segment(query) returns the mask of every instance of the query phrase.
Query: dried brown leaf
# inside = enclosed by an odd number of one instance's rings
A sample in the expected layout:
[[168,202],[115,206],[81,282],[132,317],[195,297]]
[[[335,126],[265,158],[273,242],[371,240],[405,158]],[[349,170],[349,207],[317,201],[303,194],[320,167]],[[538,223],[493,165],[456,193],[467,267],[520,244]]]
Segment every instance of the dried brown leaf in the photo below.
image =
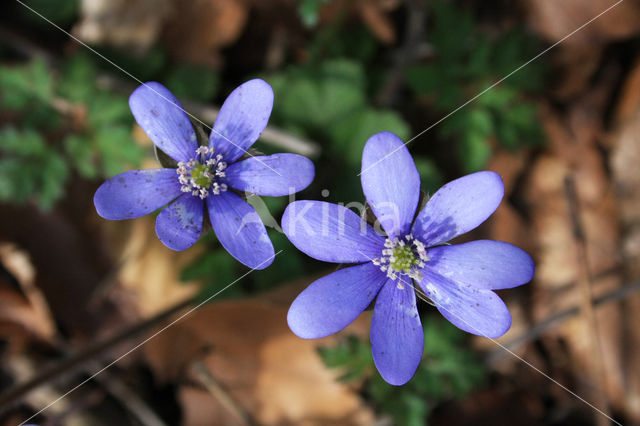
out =
[[567,0],[559,1],[537,0],[524,0],[530,26],[546,39],[552,42],[559,41],[612,6],[614,7],[568,38],[563,43],[569,46],[591,47],[633,36],[640,31],[640,3],[623,1],[614,6],[616,2],[612,0]]
[[[622,283],[622,276],[610,272],[620,266],[619,249],[619,231],[615,201],[610,180],[604,167],[604,160],[597,144],[601,132],[602,114],[600,94],[594,93],[573,106],[565,116],[550,108],[544,109],[543,120],[548,138],[548,149],[532,164],[526,187],[526,199],[529,206],[533,230],[537,238],[537,264],[534,297],[533,317],[538,321],[560,310],[579,305],[584,296],[576,282],[581,276],[582,268],[586,268],[591,277],[590,283],[594,297],[618,288]],[[619,345],[623,323],[618,307],[612,304],[599,307],[596,312],[597,329],[606,377],[604,386],[610,402],[619,409],[623,407],[622,398],[625,392],[622,354]],[[587,394],[598,382],[598,378],[584,373],[595,371],[592,347],[593,331],[583,312],[547,334],[563,340],[571,355],[571,364],[574,375],[580,378],[581,390]],[[586,251],[586,266],[577,254],[579,242],[573,232],[575,224],[570,213],[573,207],[578,209],[585,235]],[[577,206],[571,206],[567,198],[565,180],[569,175],[575,183],[577,194]]]
[[[206,305],[150,342],[144,350],[155,374],[161,379],[181,382],[180,399],[183,405],[185,424],[234,424],[235,418],[205,390],[193,386],[198,382],[188,368],[195,361],[203,361],[216,381],[228,392],[231,398],[259,424],[288,424],[367,423],[372,420],[372,414],[363,404],[356,392],[346,385],[336,381],[337,372],[326,368],[316,350],[318,346],[330,344],[336,340],[332,337],[316,340],[300,339],[289,330],[286,321],[287,304],[274,303],[264,299],[222,302]],[[368,318],[366,313],[343,333],[366,335],[368,330]],[[284,293],[280,292],[276,300],[281,300]],[[184,376],[191,378],[185,383]]]
[[35,271],[30,261],[27,253],[10,244],[5,243],[0,245],[0,263],[15,279],[20,288],[16,288],[4,281],[0,281],[0,335],[9,342],[11,350],[18,349],[31,340],[51,341],[55,335],[55,324],[44,297],[34,284],[35,276]]
[[144,51],[156,42],[161,32],[164,21],[170,12],[171,0],[140,0],[136,1],[118,0],[81,0],[81,18],[79,23],[74,27],[73,32],[76,36],[88,43],[97,44],[107,44],[133,50]]
[[239,0],[194,0],[186,2],[181,0],[172,0],[173,12],[168,21],[164,38],[165,43],[174,57],[196,63],[208,65],[215,67],[219,65],[218,50],[236,41],[244,29],[248,15],[248,7],[245,1]]

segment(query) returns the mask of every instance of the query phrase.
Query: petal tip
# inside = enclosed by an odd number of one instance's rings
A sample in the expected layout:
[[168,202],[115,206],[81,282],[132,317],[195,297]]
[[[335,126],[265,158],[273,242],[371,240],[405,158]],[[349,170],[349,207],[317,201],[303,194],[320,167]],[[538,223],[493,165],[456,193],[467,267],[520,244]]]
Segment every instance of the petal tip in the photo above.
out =
[[[387,148],[396,149],[403,147],[406,149],[405,143],[395,134],[389,131],[384,131],[375,134],[370,137],[365,144],[363,151],[363,167],[366,157],[372,150],[383,149],[385,148],[379,146],[383,144],[392,145]],[[378,161],[382,161],[379,158]],[[365,169],[363,172],[367,170]]]
[[498,328],[493,332],[482,334],[485,335],[483,336],[488,338],[493,339],[499,338],[508,332],[512,324],[512,317],[509,310],[507,308],[507,317],[504,322],[502,327]]
[[98,215],[104,219],[110,220],[103,197],[104,190],[102,189],[106,183],[105,181],[96,191],[94,194],[93,200],[96,211]]
[[266,259],[256,265],[257,266],[252,267],[252,269],[259,270],[263,270],[270,266],[274,261],[275,256],[275,252],[272,252],[271,256],[266,258]]
[[155,81],[148,81],[150,82],[145,82],[141,84],[133,91],[129,97],[129,104],[131,108],[137,101],[139,97],[145,95],[143,92],[150,90],[153,92],[157,92],[159,90],[164,90],[169,91],[166,87],[160,83]]
[[374,363],[381,377],[388,383],[394,386],[401,386],[409,382],[414,376],[419,366],[420,362],[416,363],[412,366],[400,366],[396,369],[391,368],[383,362],[380,361],[374,352]]
[[310,332],[309,328],[305,327],[305,323],[304,314],[299,308],[296,303],[297,298],[292,304],[287,314],[287,323],[291,331],[297,336],[304,339],[312,339],[320,337],[324,336],[317,336]]

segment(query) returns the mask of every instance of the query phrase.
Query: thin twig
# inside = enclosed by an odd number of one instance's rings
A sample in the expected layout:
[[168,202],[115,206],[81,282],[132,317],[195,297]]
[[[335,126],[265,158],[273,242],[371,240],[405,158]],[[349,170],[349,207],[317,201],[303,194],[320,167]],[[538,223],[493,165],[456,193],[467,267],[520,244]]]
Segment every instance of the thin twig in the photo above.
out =
[[[136,419],[142,426],[166,426],[165,422],[134,392],[121,380],[110,374],[104,374],[96,377],[96,381],[105,388],[108,393],[122,404]],[[94,363],[87,371],[91,375],[101,367]]]
[[200,382],[219,403],[228,411],[233,415],[240,425],[246,426],[250,425],[249,417],[245,410],[240,406],[213,376],[206,365],[201,361],[197,361],[192,364],[191,369]]
[[[312,158],[317,158],[320,154],[321,150],[320,145],[314,142],[296,137],[274,126],[268,125],[261,135],[260,140],[264,142],[282,149]],[[219,109],[205,104],[187,101],[184,104],[186,108],[202,119],[205,123],[213,123],[219,113]]]
[[[510,349],[515,350],[533,341],[539,337],[550,328],[557,326],[580,313],[580,307],[574,306],[551,315],[534,325],[530,327],[523,333],[503,343],[504,346]],[[637,280],[593,299],[593,306],[598,307],[606,304],[623,300],[639,291],[640,291],[640,280]],[[508,354],[499,348],[488,354],[486,361],[488,365],[495,365]]]
[[42,370],[33,378],[23,383],[17,385],[0,396],[0,412],[16,403],[20,402],[25,396],[38,387],[71,372],[84,371],[88,363],[100,359],[112,349],[128,340],[136,337],[166,320],[175,314],[192,305],[200,299],[195,297],[180,302],[172,306],[152,317],[135,324],[116,335],[91,345],[80,352]]
[[425,27],[427,3],[423,0],[406,0],[406,15],[407,23],[405,29],[404,42],[402,47],[398,51],[394,66],[390,71],[384,85],[377,96],[376,103],[382,106],[389,106],[393,104],[397,96],[398,90],[404,80],[404,76],[407,68],[415,59],[416,48],[425,32]]
[[[606,377],[606,370],[604,364],[598,329],[598,324],[593,304],[593,286],[587,257],[586,238],[580,215],[580,208],[574,180],[571,175],[567,175],[564,182],[565,186],[565,195],[567,200],[573,231],[575,253],[578,267],[577,286],[581,293],[581,312],[584,316],[590,330],[590,351],[592,356],[591,375],[596,384],[597,388],[594,393],[596,399],[595,404],[608,415],[610,405],[605,391]],[[595,420],[598,425],[605,426],[609,424],[606,418],[596,415]]]

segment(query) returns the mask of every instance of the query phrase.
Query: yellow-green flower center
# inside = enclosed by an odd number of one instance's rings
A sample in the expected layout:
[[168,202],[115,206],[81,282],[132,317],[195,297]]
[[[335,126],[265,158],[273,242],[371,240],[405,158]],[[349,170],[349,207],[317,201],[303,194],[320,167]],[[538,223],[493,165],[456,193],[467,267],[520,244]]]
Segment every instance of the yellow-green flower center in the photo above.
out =
[[411,246],[405,245],[403,246],[397,246],[392,249],[392,254],[390,264],[391,268],[392,268],[397,272],[408,274],[414,266],[418,265],[420,259],[415,255],[413,250]]
[[207,164],[196,163],[191,170],[191,177],[200,188],[209,188],[213,180],[214,175],[211,171],[211,169]]
[[216,195],[227,190],[227,184],[216,182],[216,178],[224,178],[226,175],[225,171],[227,164],[222,161],[222,155],[214,155],[214,150],[204,146],[196,148],[195,157],[186,162],[179,162],[176,171],[178,175],[178,180],[181,185],[181,191],[190,193],[203,199],[207,197],[211,194]]
[[[422,274],[421,270],[430,259],[427,253],[425,245],[420,241],[415,239],[410,234],[401,239],[397,238],[387,238],[380,257],[372,260],[373,264],[380,267],[381,271],[385,272],[388,277],[393,280],[398,279],[397,285],[399,289],[404,289],[404,283],[411,283],[411,279],[418,281],[422,281]],[[407,276],[410,280],[402,279],[402,276]]]

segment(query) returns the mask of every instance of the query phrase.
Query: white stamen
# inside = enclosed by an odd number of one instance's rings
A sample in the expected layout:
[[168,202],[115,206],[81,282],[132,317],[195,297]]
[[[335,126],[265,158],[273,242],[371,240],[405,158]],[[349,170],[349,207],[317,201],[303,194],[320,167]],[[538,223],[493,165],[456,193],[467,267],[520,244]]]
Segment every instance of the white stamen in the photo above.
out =
[[176,171],[182,192],[189,192],[194,196],[204,199],[212,194],[217,195],[221,192],[227,191],[227,185],[217,183],[214,179],[226,177],[225,171],[227,164],[221,161],[223,157],[220,153],[214,156],[214,149],[206,146],[199,146],[195,152],[195,157],[186,162],[182,161],[178,162]]
[[[389,279],[395,280],[399,277],[405,276],[416,281],[422,281],[423,277],[421,270],[430,259],[427,253],[425,245],[420,241],[415,239],[412,235],[408,234],[401,238],[387,238],[384,243],[384,248],[380,257],[372,260],[373,264],[379,267],[382,272],[384,272]],[[406,286],[399,281],[397,284],[398,289],[403,290]]]

